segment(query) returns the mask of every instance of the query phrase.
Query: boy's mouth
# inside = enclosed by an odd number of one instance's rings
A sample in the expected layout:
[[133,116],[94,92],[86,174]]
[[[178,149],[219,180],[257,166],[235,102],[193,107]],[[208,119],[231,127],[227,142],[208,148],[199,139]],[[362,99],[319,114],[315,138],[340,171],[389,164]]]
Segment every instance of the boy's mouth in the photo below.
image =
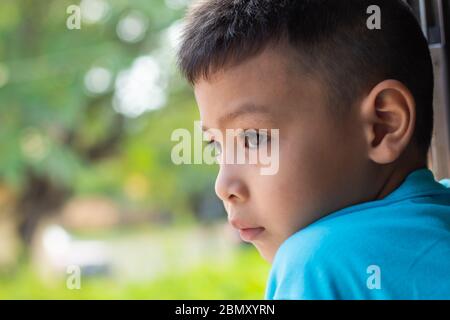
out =
[[248,242],[250,242],[256,239],[265,229],[263,227],[259,227],[257,228],[253,228],[239,229],[239,233],[242,240]]
[[246,242],[250,242],[254,240],[264,231],[265,231],[265,228],[261,227],[255,227],[248,225],[247,225],[236,219],[232,219],[231,218],[230,223],[233,227],[239,231],[240,236],[242,240]]

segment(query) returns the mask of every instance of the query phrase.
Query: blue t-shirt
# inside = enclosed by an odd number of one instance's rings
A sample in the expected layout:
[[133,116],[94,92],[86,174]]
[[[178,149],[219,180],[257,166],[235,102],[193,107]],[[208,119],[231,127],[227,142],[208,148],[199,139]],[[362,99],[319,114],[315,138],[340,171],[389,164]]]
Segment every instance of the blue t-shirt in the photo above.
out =
[[354,205],[335,212],[320,219],[288,238],[280,247],[275,256],[266,289],[266,299],[450,299],[450,194],[449,181],[436,182],[430,169],[422,169],[411,172],[399,187],[383,199]]

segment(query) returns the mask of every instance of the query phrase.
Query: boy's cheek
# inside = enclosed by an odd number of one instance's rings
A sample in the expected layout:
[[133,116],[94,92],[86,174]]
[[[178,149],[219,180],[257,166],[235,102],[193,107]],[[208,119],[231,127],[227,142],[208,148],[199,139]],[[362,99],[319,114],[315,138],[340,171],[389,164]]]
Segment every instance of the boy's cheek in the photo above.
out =
[[[278,189],[278,192],[274,192],[271,197],[267,197],[268,200],[262,207],[265,213],[264,219],[268,229],[273,235],[284,240],[296,232],[320,218],[319,213],[320,212],[319,203],[313,199],[306,197],[302,197],[301,191],[296,192],[294,190],[283,192],[283,189]],[[288,192],[291,194],[286,194]]]

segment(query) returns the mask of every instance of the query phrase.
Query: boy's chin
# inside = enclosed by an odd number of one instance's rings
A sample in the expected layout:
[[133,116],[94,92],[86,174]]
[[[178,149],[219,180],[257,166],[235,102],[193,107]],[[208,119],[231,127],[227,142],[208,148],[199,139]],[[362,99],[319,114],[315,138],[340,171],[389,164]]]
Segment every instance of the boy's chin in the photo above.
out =
[[254,243],[253,244],[263,259],[269,263],[272,263],[274,257],[276,252],[277,248],[275,245],[271,245],[266,243],[258,242]]

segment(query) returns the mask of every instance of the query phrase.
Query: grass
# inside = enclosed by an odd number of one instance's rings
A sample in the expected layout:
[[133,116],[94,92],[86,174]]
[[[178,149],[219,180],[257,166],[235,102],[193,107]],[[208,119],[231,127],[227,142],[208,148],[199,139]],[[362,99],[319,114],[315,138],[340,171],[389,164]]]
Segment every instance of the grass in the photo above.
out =
[[167,271],[156,279],[144,282],[125,282],[110,278],[99,278],[83,279],[79,290],[67,290],[65,279],[61,279],[51,284],[42,282],[28,265],[24,265],[13,275],[0,275],[0,299],[195,299],[263,299],[266,280],[270,267],[259,255],[253,247],[245,247],[239,249],[227,263],[218,264],[205,261],[188,271],[184,272],[182,267]]

